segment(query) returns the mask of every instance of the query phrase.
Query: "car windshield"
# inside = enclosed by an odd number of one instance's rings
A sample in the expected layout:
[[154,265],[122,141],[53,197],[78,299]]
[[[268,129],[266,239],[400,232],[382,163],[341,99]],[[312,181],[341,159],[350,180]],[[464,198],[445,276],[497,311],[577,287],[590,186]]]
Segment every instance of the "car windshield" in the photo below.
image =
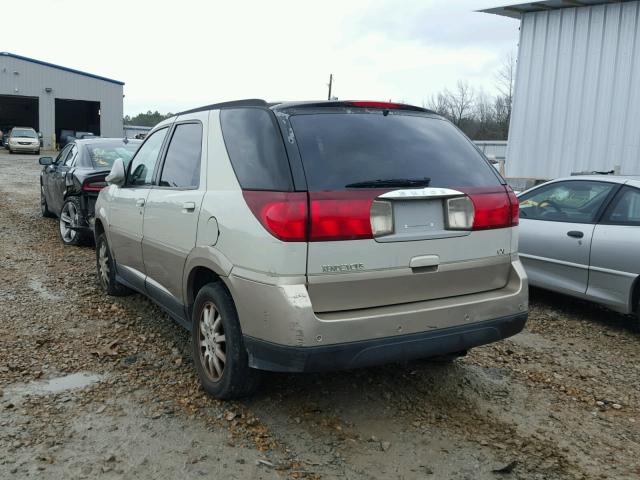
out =
[[37,138],[37,134],[34,130],[26,129],[16,129],[14,128],[11,133],[11,137],[28,138]]
[[132,158],[140,143],[127,143],[129,144],[111,145],[98,145],[86,146],[94,167],[99,168],[111,168],[117,158],[121,158],[126,166]]
[[430,187],[471,186],[485,187],[500,185],[499,177],[467,138],[448,122],[433,116],[379,112],[381,113],[334,113],[296,114],[291,116],[291,122],[300,151],[310,190],[338,190],[354,188],[378,188],[387,186]]

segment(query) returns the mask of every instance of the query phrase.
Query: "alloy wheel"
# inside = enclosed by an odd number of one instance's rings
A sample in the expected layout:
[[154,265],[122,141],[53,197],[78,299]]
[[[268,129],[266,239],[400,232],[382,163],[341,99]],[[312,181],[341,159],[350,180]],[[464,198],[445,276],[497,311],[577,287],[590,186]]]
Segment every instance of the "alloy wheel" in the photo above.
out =
[[70,201],[64,204],[60,217],[59,225],[62,238],[67,243],[72,242],[78,234],[75,228],[78,224],[78,212],[76,206]]
[[200,360],[205,372],[210,379],[215,382],[219,381],[223,374],[226,362],[226,339],[221,315],[213,303],[206,302],[199,317],[199,344]]
[[99,278],[103,288],[107,289],[109,284],[109,276],[110,272],[108,252],[106,243],[102,242],[99,247],[98,258]]

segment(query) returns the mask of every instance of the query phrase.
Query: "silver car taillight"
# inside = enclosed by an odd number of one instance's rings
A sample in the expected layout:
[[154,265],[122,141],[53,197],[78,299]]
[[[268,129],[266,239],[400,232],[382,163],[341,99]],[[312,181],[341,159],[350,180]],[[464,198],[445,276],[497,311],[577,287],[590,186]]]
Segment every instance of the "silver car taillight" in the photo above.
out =
[[446,228],[452,230],[471,230],[474,222],[474,207],[473,203],[469,197],[465,196],[461,197],[457,197],[446,199],[446,213],[445,217],[446,223]]
[[380,200],[373,200],[371,207],[370,220],[372,233],[374,237],[378,237],[393,234],[394,232],[393,209],[391,202]]

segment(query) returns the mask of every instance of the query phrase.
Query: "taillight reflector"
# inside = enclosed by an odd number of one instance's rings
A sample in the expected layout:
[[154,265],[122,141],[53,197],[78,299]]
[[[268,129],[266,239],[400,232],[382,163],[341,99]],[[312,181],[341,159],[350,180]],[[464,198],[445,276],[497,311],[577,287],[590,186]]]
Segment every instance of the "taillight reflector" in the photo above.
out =
[[108,185],[104,178],[98,179],[95,178],[91,179],[85,180],[82,186],[82,190],[92,192],[98,192],[104,188]]

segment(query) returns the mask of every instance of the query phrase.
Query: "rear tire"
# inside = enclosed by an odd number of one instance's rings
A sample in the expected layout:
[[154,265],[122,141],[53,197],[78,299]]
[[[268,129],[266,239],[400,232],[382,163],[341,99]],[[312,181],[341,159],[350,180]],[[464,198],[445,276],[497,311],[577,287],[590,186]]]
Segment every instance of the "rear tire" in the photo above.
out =
[[81,230],[74,230],[80,225],[81,215],[81,207],[79,198],[74,196],[69,196],[65,201],[61,210],[59,218],[59,232],[62,242],[66,245],[70,245],[74,246],[86,244],[88,241],[88,237],[87,233]]
[[230,294],[222,283],[209,283],[200,289],[195,300],[192,316],[192,346],[194,363],[203,388],[207,393],[218,399],[231,399],[250,395],[256,390],[260,382],[261,372],[249,367],[248,356],[244,343],[236,309]]
[[124,296],[132,294],[134,292],[124,285],[120,284],[116,279],[115,272],[115,262],[112,256],[107,241],[106,236],[103,232],[96,240],[96,260],[98,280],[103,290],[107,295],[114,296]]

